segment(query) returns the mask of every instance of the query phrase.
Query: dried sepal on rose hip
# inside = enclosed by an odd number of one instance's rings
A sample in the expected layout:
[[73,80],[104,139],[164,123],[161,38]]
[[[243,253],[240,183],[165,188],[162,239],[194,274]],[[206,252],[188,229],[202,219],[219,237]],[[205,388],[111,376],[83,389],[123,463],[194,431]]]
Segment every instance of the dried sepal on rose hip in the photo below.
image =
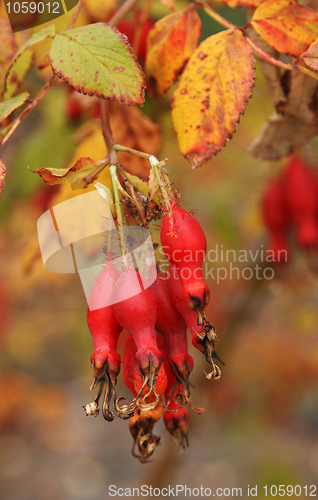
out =
[[183,451],[189,445],[188,440],[188,433],[189,421],[188,412],[186,407],[181,407],[180,404],[184,404],[184,398],[185,400],[182,384],[178,383],[170,368],[168,350],[163,336],[158,332],[158,344],[163,354],[163,362],[167,378],[167,387],[165,393],[165,400],[166,404],[163,416],[165,425],[172,437],[179,451]]
[[170,264],[168,274],[169,278],[168,281],[172,299],[174,305],[186,322],[192,336],[192,344],[205,355],[207,361],[213,366],[208,378],[218,380],[221,376],[221,370],[214,362],[214,358],[224,364],[218,355],[215,350],[215,344],[218,339],[213,326],[208,321],[204,314],[204,325],[200,324],[198,313],[188,307],[184,300],[182,292],[182,285],[179,276],[178,268]]
[[[154,408],[143,409],[137,406],[129,420],[129,428],[134,441],[133,444],[132,454],[136,457],[143,463],[147,461],[154,452],[156,447],[160,442],[160,437],[153,435],[153,429],[156,422],[161,418],[163,411],[163,403],[161,398]],[[124,349],[123,360],[123,379],[125,384],[131,392],[134,399],[136,399],[142,385],[142,381],[136,369],[135,357],[137,350],[133,337],[129,335],[126,340]],[[159,378],[157,390],[162,395],[167,384],[165,373],[162,366],[159,372]],[[149,399],[154,399],[154,395],[150,394]],[[134,451],[137,447],[138,454]],[[146,389],[144,388],[140,398]],[[161,386],[159,388],[159,381]]]
[[104,389],[105,389],[102,411],[104,418],[108,421],[112,421],[115,417],[114,412],[109,409],[110,404],[112,400],[116,400],[116,393],[115,388],[120,370],[121,357],[117,352],[118,338],[123,328],[118,322],[115,316],[112,303],[112,289],[119,276],[118,272],[113,266],[110,260],[106,267],[99,275],[91,292],[87,314],[87,323],[93,339],[94,348],[94,352],[91,357],[91,362],[94,372],[94,381],[90,389],[98,388],[98,394],[94,401],[97,405]]

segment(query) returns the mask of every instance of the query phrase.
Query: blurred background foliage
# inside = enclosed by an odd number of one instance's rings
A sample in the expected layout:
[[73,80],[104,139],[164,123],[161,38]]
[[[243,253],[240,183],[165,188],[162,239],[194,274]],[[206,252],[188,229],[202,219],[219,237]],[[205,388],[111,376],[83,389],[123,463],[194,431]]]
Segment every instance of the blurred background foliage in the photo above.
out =
[[[45,270],[39,255],[36,224],[38,217],[50,207],[71,195],[70,187],[49,188],[32,171],[44,167],[64,167],[81,156],[102,157],[104,148],[97,119],[87,115],[76,121],[66,114],[70,92],[63,82],[54,87],[22,125],[1,152],[3,161],[7,166],[7,181],[0,208],[0,395],[0,489],[5,500],[71,500],[108,498],[108,484],[115,484],[119,487],[136,487],[146,484],[156,487],[179,484],[194,488],[201,486],[213,488],[259,486],[259,499],[265,498],[262,486],[274,484],[310,485],[318,483],[318,274],[315,262],[295,246],[288,264],[274,268],[275,277],[271,280],[224,279],[218,283],[210,277],[211,302],[208,309],[208,316],[217,329],[219,338],[218,353],[225,362],[220,382],[205,380],[203,369],[209,369],[199,352],[189,349],[195,360],[193,379],[197,389],[193,397],[194,404],[207,409],[202,415],[190,414],[190,448],[180,455],[160,421],[156,428],[162,444],[156,451],[151,463],[142,465],[130,455],[132,442],[127,423],[117,419],[111,424],[101,418],[86,418],[82,406],[92,399],[89,387],[92,381],[90,358],[93,346],[86,323],[86,303],[78,275],[53,274]],[[246,150],[272,111],[271,98],[262,74],[258,73],[253,97],[234,137],[216,158],[200,169],[192,170],[179,152],[170,114],[171,92],[155,101],[149,98],[142,111],[160,126],[162,146],[158,158],[168,158],[167,167],[175,188],[182,193],[183,208],[194,209],[207,235],[209,249],[257,250],[266,247],[266,235],[260,215],[260,199],[269,179],[282,168],[283,162],[275,164],[253,158]],[[240,25],[245,23],[245,10],[221,7],[222,15]],[[40,88],[43,76],[34,70],[27,81],[32,95]],[[221,29],[209,18],[202,15],[203,38]],[[169,12],[167,8],[155,1],[153,15],[155,19]],[[84,130],[87,118],[94,121],[94,131],[87,135]],[[90,108],[92,98],[80,96],[82,107]],[[207,264],[208,269],[230,265],[220,261]],[[255,263],[233,263],[239,267],[254,267]],[[107,172],[98,180],[108,183]],[[118,393],[125,391],[120,380]]]

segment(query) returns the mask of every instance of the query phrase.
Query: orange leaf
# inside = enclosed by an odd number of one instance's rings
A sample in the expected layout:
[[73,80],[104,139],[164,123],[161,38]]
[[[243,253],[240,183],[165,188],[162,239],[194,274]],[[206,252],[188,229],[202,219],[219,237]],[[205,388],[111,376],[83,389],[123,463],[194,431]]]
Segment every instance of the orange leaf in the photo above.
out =
[[309,48],[305,53],[303,53],[301,57],[310,68],[316,71],[318,71],[318,40],[315,40]]
[[5,19],[0,18],[0,95],[2,94],[2,90],[7,70],[10,62],[17,49],[14,39],[12,29],[9,22]]
[[194,167],[200,166],[216,154],[236,130],[236,124],[245,111],[246,105],[251,96],[255,78],[252,51],[241,31],[237,30],[227,30],[212,36],[203,41],[191,57],[182,75],[177,89],[174,94],[172,116],[174,126],[178,136],[179,146],[182,153]]
[[223,3],[227,5],[231,8],[242,7],[257,7],[265,0],[221,0],[222,2]]
[[278,51],[282,53],[290,54],[296,57],[300,56],[318,36],[318,13],[308,8],[299,5],[293,0],[267,0],[258,7],[255,12],[251,23],[255,29],[264,40]]
[[100,173],[107,164],[107,160],[105,159],[96,161],[88,157],[83,157],[78,159],[75,165],[70,168],[40,168],[33,173],[38,173],[41,178],[50,186],[63,183],[67,180],[73,189],[82,189],[86,187],[97,179]]
[[148,44],[146,64],[146,75],[149,81],[150,89],[154,95],[161,95],[169,89],[177,79],[184,66],[195,49],[201,34],[201,22],[199,17],[193,4],[185,9],[169,15],[158,21],[150,31],[148,37]]

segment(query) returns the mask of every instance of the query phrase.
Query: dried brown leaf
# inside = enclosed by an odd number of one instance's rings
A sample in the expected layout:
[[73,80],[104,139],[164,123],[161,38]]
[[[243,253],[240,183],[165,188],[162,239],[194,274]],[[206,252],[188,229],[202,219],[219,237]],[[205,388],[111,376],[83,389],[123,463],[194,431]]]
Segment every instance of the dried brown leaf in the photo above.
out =
[[301,73],[295,71],[290,74],[289,89],[286,103],[281,103],[274,114],[265,124],[260,134],[252,144],[250,148],[251,153],[256,156],[272,160],[276,160],[291,153],[295,148],[318,132],[317,118],[317,108],[316,97],[318,86],[317,81],[310,77]]
[[[111,121],[112,132],[116,143],[157,156],[159,152],[161,139],[159,127],[155,124],[137,108],[122,106],[114,103]],[[132,174],[140,177],[144,179],[148,178],[150,170],[150,162],[146,159],[142,158],[125,153],[119,152],[118,154],[119,160],[122,164],[125,170]]]

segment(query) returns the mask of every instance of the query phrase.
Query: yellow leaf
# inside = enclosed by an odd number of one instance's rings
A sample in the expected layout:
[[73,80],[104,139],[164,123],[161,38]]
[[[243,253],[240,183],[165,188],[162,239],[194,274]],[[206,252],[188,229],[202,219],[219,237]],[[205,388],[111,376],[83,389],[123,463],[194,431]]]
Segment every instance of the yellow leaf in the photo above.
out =
[[261,4],[263,0],[221,0],[222,2],[223,3],[227,5],[231,8],[242,7],[256,7]]
[[192,4],[185,9],[167,16],[159,20],[150,31],[148,37],[148,43],[146,63],[146,74],[149,81],[150,89],[154,95],[161,95],[169,89],[177,79],[185,64],[195,49],[197,45],[201,32],[201,22],[194,5]]
[[300,56],[314,41],[318,36],[318,13],[311,9],[299,5],[293,0],[267,0],[258,7],[253,16],[251,24],[262,38],[270,45],[278,51],[282,53],[290,54],[296,57]]
[[212,36],[203,41],[191,57],[182,75],[177,89],[174,94],[173,101],[172,117],[182,154],[189,160],[193,167],[200,166],[216,154],[236,130],[236,125],[243,113],[251,96],[255,77],[252,52],[241,31],[237,30],[227,30]]
[[108,1],[102,0],[83,0],[83,8],[89,15],[93,20],[95,22],[101,21],[104,22],[108,19],[111,13],[115,11],[119,0],[106,0]]

